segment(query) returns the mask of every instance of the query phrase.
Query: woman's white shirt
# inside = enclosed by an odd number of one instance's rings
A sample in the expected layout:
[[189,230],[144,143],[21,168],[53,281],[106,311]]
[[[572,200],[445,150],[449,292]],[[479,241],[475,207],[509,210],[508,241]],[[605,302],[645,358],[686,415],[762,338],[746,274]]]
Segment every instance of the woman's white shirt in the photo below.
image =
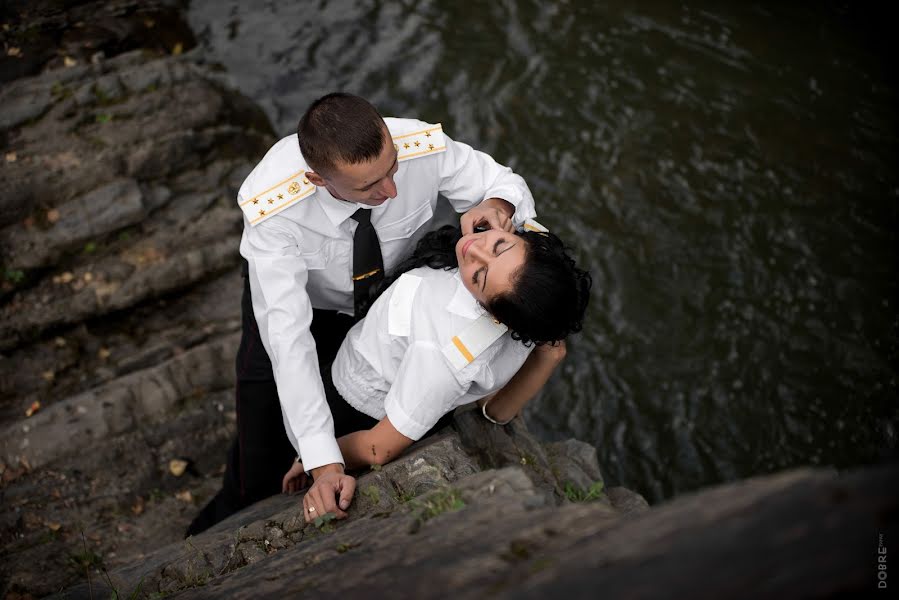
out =
[[354,408],[378,420],[388,417],[395,428],[407,437],[417,441],[445,414],[455,408],[494,393],[503,387],[520,368],[532,349],[513,339],[508,331],[503,334],[464,367],[454,367],[442,350],[452,339],[486,313],[463,285],[457,270],[446,271],[422,267],[410,271],[399,279],[376,300],[365,318],[351,329],[339,350],[332,366],[332,378],[337,391]]

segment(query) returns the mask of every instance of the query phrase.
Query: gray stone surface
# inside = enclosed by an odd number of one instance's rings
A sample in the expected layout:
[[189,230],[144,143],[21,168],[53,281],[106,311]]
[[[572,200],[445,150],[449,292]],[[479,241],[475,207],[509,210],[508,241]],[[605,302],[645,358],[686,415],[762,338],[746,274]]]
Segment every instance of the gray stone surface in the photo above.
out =
[[648,502],[639,494],[626,488],[620,486],[616,486],[607,489],[605,492],[606,496],[613,507],[620,512],[626,515],[632,516],[642,514],[650,509]]
[[[3,52],[0,127],[5,152],[0,157],[0,512],[0,597],[42,596],[78,582],[100,563],[113,570],[178,539],[198,509],[218,487],[227,446],[234,430],[233,365],[239,327],[240,279],[238,245],[243,220],[235,205],[237,186],[275,140],[265,116],[253,103],[223,84],[221,72],[192,52],[193,36],[180,15],[181,2],[124,0],[59,2],[13,2],[0,33],[5,47],[19,48],[17,56]],[[177,477],[168,467],[173,458],[185,461],[188,469]]]
[[0,233],[0,249],[3,253],[7,268],[18,269],[29,269],[53,265],[66,252],[78,248],[91,239],[140,223],[147,214],[142,199],[142,193],[134,179],[119,179],[56,207],[53,221],[46,229],[40,230],[20,224],[12,225]]
[[598,462],[596,448],[589,444],[573,439],[546,444],[546,451],[549,463],[556,478],[562,482],[563,486],[568,485],[582,491],[588,490],[595,484],[603,485],[603,481]]
[[[808,598],[862,592],[876,585],[871,566],[871,535],[876,532],[890,538],[897,532],[895,487],[899,470],[895,467],[864,470],[839,477],[821,470],[799,470],[726,485],[691,494],[627,519],[606,503],[534,503],[534,498],[548,499],[521,465],[476,473],[451,486],[439,487],[386,511],[352,511],[351,519],[323,526],[303,525],[297,506],[231,531],[213,531],[168,551],[169,563],[154,557],[148,561],[155,575],[148,575],[145,563],[110,575],[119,592],[132,590],[142,575],[146,594],[162,592],[180,598],[279,598],[301,593],[327,598],[364,597],[416,598],[551,597],[595,598],[599,590],[608,597],[663,598],[673,597]],[[90,590],[83,585],[60,594],[64,598],[87,598]],[[98,584],[93,593],[109,592]]]

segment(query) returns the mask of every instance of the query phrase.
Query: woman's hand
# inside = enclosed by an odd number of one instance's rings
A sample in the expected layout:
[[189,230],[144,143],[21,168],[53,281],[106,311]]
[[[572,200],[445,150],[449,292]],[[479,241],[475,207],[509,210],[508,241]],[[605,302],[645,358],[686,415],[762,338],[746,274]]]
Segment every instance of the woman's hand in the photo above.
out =
[[295,461],[290,470],[284,476],[282,480],[282,493],[291,493],[299,491],[308,485],[309,477],[305,471],[301,462]]
[[556,364],[560,363],[565,357],[567,353],[566,345],[564,340],[557,341],[559,342],[543,344],[536,347],[534,351],[541,359],[554,362]]

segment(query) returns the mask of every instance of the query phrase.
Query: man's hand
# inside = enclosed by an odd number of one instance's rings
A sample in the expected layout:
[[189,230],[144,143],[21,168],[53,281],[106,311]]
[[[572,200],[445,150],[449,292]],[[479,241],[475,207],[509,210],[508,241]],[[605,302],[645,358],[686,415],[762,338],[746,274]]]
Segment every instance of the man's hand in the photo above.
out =
[[282,480],[282,493],[291,493],[299,491],[308,485],[309,479],[309,475],[305,471],[301,462],[296,461],[288,472],[284,476]]
[[482,224],[486,224],[492,229],[508,231],[513,231],[512,217],[514,213],[514,206],[506,200],[494,197],[485,200],[462,215],[460,222],[463,235],[473,233],[475,227]]
[[341,465],[327,465],[313,470],[314,483],[303,498],[305,522],[310,523],[318,517],[328,513],[334,514],[339,520],[348,516],[345,510],[349,508],[355,491],[356,483],[354,478],[345,474]]

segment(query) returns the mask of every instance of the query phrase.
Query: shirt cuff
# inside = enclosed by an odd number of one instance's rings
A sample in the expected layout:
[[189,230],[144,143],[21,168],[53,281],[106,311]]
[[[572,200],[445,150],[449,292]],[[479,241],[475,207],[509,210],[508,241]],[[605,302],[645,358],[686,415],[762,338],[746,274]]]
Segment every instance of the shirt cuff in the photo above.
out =
[[530,197],[526,197],[521,191],[513,188],[493,188],[486,197],[495,197],[503,199],[513,205],[514,211],[512,218],[513,225],[519,229],[527,219],[532,219],[536,217],[536,213],[534,203]]
[[333,435],[325,433],[320,433],[309,436],[298,438],[297,442],[304,471],[308,473],[313,469],[329,464],[337,463],[346,466],[336,439]]
[[422,425],[406,415],[398,406],[389,404],[386,407],[387,418],[398,432],[414,441],[420,440],[428,431],[434,425],[426,426]]

